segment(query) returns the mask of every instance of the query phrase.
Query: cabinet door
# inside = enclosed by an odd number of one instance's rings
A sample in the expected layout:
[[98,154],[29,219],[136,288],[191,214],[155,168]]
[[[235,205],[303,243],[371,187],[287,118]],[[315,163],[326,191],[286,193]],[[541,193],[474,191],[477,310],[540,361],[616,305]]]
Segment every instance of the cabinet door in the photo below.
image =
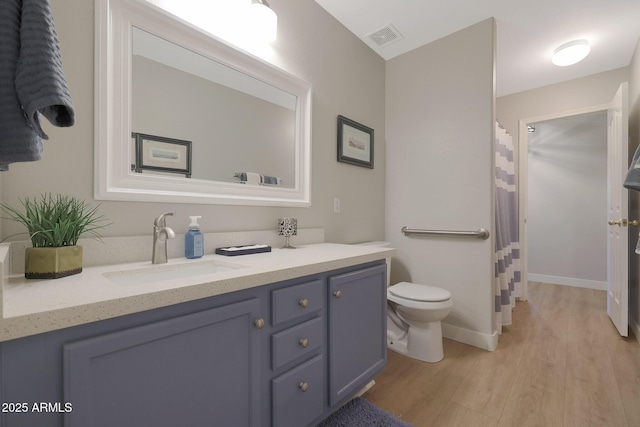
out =
[[330,405],[333,406],[354,394],[384,368],[386,361],[386,265],[380,265],[348,273],[329,277],[329,361],[330,383]]
[[260,426],[260,398],[260,332],[253,324],[260,314],[260,302],[256,298],[148,325],[64,345],[64,384],[66,401],[73,403],[73,412],[66,414],[65,425],[69,427],[211,426]]

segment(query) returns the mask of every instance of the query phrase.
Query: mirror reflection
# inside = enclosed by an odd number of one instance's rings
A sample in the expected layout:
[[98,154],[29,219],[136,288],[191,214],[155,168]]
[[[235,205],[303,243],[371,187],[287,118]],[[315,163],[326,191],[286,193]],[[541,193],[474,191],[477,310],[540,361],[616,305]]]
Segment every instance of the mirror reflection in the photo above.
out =
[[210,34],[142,0],[111,0],[96,2],[96,90],[95,199],[181,203],[309,207],[311,200],[311,88],[308,83],[271,64],[217,39]]
[[[297,100],[296,96],[223,64],[135,27],[132,32],[131,129],[134,135],[144,135],[137,138],[139,146],[136,151],[136,138],[132,138],[131,153],[132,171],[140,173],[162,175],[170,174],[183,179],[193,179],[295,188]],[[185,143],[190,143],[190,150],[185,149]],[[190,173],[184,173],[188,164]]]

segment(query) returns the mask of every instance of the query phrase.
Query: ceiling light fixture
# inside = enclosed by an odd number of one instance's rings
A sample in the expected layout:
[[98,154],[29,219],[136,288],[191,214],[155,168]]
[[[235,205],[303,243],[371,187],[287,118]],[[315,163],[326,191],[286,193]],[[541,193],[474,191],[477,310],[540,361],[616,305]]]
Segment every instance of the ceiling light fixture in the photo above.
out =
[[552,59],[552,63],[558,66],[566,66],[574,64],[585,58],[590,53],[590,46],[588,40],[575,40],[570,42],[569,42],[562,45],[555,50]]
[[250,31],[255,31],[259,34],[267,41],[271,42],[276,40],[277,36],[277,15],[270,7],[266,0],[252,0],[250,10],[253,27]]

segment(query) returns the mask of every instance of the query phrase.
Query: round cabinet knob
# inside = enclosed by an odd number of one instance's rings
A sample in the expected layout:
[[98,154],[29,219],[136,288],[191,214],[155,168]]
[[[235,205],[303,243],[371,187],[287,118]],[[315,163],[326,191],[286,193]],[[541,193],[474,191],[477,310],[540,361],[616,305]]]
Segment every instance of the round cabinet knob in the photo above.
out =
[[255,324],[256,328],[261,329],[265,326],[265,322],[264,319],[261,318],[254,321],[254,326]]
[[303,308],[307,308],[309,304],[309,300],[305,298],[304,298],[299,301],[299,305]]
[[309,343],[308,339],[304,338],[302,339],[300,339],[299,343],[302,348],[307,348],[309,344]]
[[333,296],[339,299],[340,297],[341,299],[342,293],[342,292],[338,290],[333,292]]
[[309,387],[308,383],[304,382],[303,382],[299,384],[299,388],[302,392],[306,392],[307,391]]

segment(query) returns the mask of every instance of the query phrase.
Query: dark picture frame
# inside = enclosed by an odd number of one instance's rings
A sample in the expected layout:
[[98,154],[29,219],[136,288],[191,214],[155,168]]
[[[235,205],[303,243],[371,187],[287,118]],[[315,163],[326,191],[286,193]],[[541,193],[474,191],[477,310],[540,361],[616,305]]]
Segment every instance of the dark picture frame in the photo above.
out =
[[159,136],[133,132],[132,135],[135,141],[135,172],[140,173],[144,170],[149,170],[169,173],[184,174],[187,178],[191,178],[192,172],[192,142]]
[[374,168],[374,129],[365,126],[339,114],[338,119],[338,161],[356,165],[372,169]]

